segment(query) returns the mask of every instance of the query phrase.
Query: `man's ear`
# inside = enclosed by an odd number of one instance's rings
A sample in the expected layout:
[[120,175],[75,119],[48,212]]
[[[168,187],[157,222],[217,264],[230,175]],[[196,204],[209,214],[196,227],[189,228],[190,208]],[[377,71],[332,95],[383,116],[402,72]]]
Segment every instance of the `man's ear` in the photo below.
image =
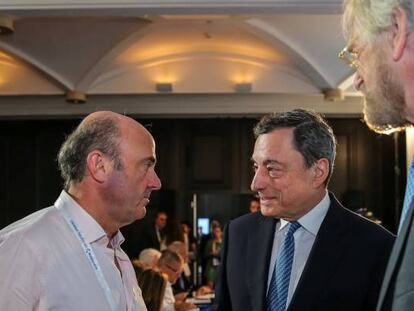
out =
[[108,170],[108,159],[104,156],[102,152],[98,150],[92,150],[88,155],[86,161],[86,167],[89,174],[94,180],[100,183],[103,183],[106,179],[107,174]]
[[408,31],[407,33],[408,22],[406,12],[402,8],[398,7],[392,11],[391,18],[391,27],[390,31],[392,47],[392,56],[394,61],[398,61],[402,56],[407,43],[407,37]]
[[328,159],[324,158],[320,158],[322,159],[317,160],[314,165],[314,177],[313,181],[315,187],[319,187],[320,185],[324,184],[329,174],[329,163]]

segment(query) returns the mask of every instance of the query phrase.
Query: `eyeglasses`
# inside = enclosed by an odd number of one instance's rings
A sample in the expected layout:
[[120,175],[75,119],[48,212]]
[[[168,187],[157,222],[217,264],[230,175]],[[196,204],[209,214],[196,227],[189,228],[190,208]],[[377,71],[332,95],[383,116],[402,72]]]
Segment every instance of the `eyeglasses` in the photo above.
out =
[[349,48],[347,45],[346,47],[339,52],[338,57],[340,59],[343,61],[352,68],[354,69],[358,69],[359,65],[359,58],[362,50],[358,51],[358,52]]
[[172,265],[166,264],[164,265],[174,273],[179,274],[177,273],[181,273],[181,267],[176,267],[178,268],[174,267],[170,266]]

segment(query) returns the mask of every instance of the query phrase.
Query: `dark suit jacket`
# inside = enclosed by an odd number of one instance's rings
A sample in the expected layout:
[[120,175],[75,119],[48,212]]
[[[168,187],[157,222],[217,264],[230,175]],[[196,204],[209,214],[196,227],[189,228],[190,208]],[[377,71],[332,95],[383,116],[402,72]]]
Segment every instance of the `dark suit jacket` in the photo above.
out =
[[192,290],[194,286],[193,285],[190,278],[187,278],[184,273],[183,271],[180,276],[172,286],[173,291],[174,295],[180,293],[184,292],[188,292]]
[[159,250],[160,250],[160,243],[157,236],[156,231],[155,225],[153,224],[143,224],[140,231],[138,235],[139,237],[139,241],[135,246],[137,250],[138,254],[143,250],[147,248],[153,248]]
[[[331,204],[326,216],[322,223],[304,269],[289,306],[288,311],[310,311],[314,310],[323,311],[369,311],[375,309],[384,272],[394,240],[393,235],[381,227],[362,217],[357,215],[341,206],[334,196],[330,194]],[[269,265],[277,219],[263,216],[259,213],[243,215],[229,223],[225,230],[221,264],[216,289],[216,299],[215,306],[217,310],[251,311],[266,310],[266,296]]]

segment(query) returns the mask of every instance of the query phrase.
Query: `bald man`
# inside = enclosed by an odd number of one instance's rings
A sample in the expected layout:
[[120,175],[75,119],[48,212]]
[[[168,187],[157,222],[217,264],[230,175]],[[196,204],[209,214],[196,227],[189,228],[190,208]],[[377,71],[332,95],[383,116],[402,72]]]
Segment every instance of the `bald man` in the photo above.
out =
[[62,145],[58,155],[58,164],[65,183],[64,189],[53,206],[38,211],[12,224],[0,231],[0,310],[101,310],[146,310],[133,268],[127,256],[119,246],[124,240],[119,228],[144,217],[151,192],[161,187],[160,181],[154,170],[156,160],[154,139],[144,127],[131,118],[111,112],[95,112],[86,117]]

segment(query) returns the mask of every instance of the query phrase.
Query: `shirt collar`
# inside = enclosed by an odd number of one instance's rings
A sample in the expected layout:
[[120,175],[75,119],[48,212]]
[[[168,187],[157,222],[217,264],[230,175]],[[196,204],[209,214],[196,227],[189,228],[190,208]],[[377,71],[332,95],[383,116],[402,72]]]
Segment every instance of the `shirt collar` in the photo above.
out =
[[[109,241],[105,231],[96,221],[93,217],[82,208],[66,191],[62,190],[61,194],[56,201],[54,205],[59,209],[64,209],[70,215],[77,225],[86,241],[86,242],[91,243],[99,241],[99,243],[103,243],[108,246]],[[112,238],[111,242],[113,249],[119,248],[120,245],[124,240],[122,233],[118,230],[117,234]]]
[[[313,208],[306,214],[297,220],[300,224],[302,228],[303,228],[310,233],[316,236],[323,221],[328,211],[330,204],[330,199],[327,191],[322,200]],[[289,222],[283,219],[279,219],[281,224],[279,230],[283,229]]]

